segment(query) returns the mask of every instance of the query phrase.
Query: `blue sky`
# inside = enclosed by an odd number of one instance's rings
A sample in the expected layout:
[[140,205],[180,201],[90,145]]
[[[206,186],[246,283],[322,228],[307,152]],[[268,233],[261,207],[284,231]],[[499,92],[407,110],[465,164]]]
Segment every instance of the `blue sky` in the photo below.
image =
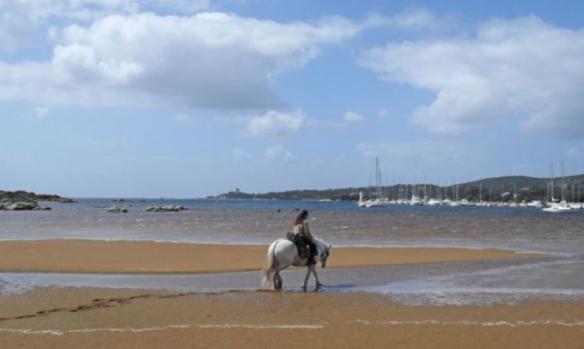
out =
[[80,197],[198,197],[220,193],[238,187],[247,192],[368,185],[376,156],[380,158],[386,183],[426,181],[444,185],[491,176],[514,175],[549,176],[550,163],[564,162],[567,174],[584,173],[584,27],[582,1],[439,1],[422,1],[128,0],[7,0],[0,7],[0,190],[22,189]]

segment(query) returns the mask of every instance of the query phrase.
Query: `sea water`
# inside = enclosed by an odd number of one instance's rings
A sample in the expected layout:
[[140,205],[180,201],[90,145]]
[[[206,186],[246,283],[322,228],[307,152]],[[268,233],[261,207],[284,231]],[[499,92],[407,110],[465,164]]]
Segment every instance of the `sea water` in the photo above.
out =
[[[321,279],[328,285],[323,289],[328,292],[344,292],[361,291],[385,294],[400,302],[411,304],[483,304],[516,302],[528,298],[579,298],[584,296],[584,212],[552,214],[529,208],[509,208],[398,206],[370,209],[357,208],[353,202],[336,202],[261,200],[129,200],[114,203],[111,199],[82,199],[76,204],[50,204],[52,211],[14,212],[0,211],[0,240],[67,239],[134,240],[204,243],[265,244],[285,235],[299,209],[309,209],[312,232],[336,246],[376,246],[498,248],[547,253],[546,258],[505,261],[482,261],[447,263],[355,269],[334,269],[321,271]],[[121,275],[29,274],[0,274],[2,292],[15,292],[39,286],[101,286],[203,291],[257,288],[257,273],[233,273],[214,275],[163,275],[157,276]],[[179,203],[190,210],[180,212],[143,212],[146,207]],[[285,274],[286,288],[297,289],[303,277],[302,271],[290,271]],[[128,213],[108,213],[107,208],[113,206],[127,207]]]

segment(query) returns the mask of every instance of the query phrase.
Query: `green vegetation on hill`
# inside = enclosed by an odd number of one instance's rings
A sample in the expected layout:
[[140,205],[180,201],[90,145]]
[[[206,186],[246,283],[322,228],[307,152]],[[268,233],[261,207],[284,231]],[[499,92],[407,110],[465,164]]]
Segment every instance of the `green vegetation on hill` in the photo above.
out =
[[[545,200],[548,195],[550,179],[524,176],[507,176],[490,178],[448,186],[438,186],[431,184],[399,184],[391,186],[384,186],[380,188],[383,196],[391,199],[410,198],[414,193],[422,197],[447,198],[454,199],[457,191],[459,199],[466,199],[470,201],[479,201],[479,197],[484,201],[518,201]],[[339,188],[319,190],[294,190],[278,192],[257,193],[245,193],[237,191],[230,192],[209,198],[226,199],[255,199],[268,200],[272,199],[287,200],[350,200],[355,201],[359,199],[359,193],[363,192],[365,199],[375,197],[377,188],[365,187],[353,187],[349,188]],[[560,199],[563,185],[566,199],[570,201],[584,201],[584,174],[566,177],[562,181],[559,177],[554,179],[554,197]]]
[[2,200],[15,202],[20,201],[24,202],[39,201],[67,202],[74,202],[72,199],[63,197],[57,195],[37,194],[33,192],[19,191],[0,191],[0,202]]

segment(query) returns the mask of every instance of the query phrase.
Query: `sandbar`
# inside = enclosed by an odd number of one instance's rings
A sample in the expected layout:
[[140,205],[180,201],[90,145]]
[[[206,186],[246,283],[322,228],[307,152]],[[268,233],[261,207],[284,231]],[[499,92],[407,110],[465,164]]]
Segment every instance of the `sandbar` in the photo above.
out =
[[[51,272],[74,273],[203,273],[259,270],[265,264],[267,247],[263,245],[236,245],[169,243],[142,241],[53,240],[36,240],[32,241],[0,241],[0,272]],[[520,258],[542,256],[537,254],[523,254],[508,250],[451,248],[345,247],[337,248],[333,247],[328,263],[328,267],[360,267],[404,264]]]

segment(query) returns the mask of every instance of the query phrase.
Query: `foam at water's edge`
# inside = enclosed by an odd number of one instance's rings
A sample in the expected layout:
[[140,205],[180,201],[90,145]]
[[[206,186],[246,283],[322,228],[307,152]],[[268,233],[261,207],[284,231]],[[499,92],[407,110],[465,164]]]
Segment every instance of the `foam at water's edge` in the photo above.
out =
[[431,320],[414,320],[410,321],[396,320],[378,321],[372,322],[364,320],[354,320],[352,323],[364,325],[376,325],[380,326],[384,325],[399,326],[424,325],[456,326],[469,326],[492,327],[512,327],[535,326],[540,326],[544,325],[551,326],[556,326],[571,327],[584,326],[584,321],[545,320],[539,320],[527,321],[521,320],[509,321],[505,320],[495,321],[469,321],[465,320],[455,321]]
[[[75,334],[100,333],[133,333],[156,332],[171,330],[194,329],[237,329],[260,330],[320,330],[326,328],[328,324],[271,324],[267,325],[257,324],[172,324],[165,326],[160,326],[137,328],[94,328],[65,330],[61,329],[22,329],[0,328],[0,333],[8,333],[26,335],[38,335],[61,336]],[[476,321],[461,320],[457,321],[447,321],[430,319],[426,320],[402,320],[370,321],[357,319],[345,323],[350,325],[371,326],[466,326],[491,327],[511,327],[548,326],[571,327],[579,327],[584,326],[584,321],[570,321],[549,319],[547,320],[533,320],[529,321],[523,320]]]
[[318,324],[272,324],[268,325],[246,324],[171,324],[173,325],[138,328],[99,328],[77,329],[68,330],[50,329],[37,330],[33,329],[18,329],[0,328],[0,332],[28,335],[42,335],[61,336],[69,334],[100,333],[99,332],[133,333],[156,332],[170,330],[195,328],[204,329],[239,329],[264,330],[276,329],[281,330],[318,330],[324,328],[326,325]]

